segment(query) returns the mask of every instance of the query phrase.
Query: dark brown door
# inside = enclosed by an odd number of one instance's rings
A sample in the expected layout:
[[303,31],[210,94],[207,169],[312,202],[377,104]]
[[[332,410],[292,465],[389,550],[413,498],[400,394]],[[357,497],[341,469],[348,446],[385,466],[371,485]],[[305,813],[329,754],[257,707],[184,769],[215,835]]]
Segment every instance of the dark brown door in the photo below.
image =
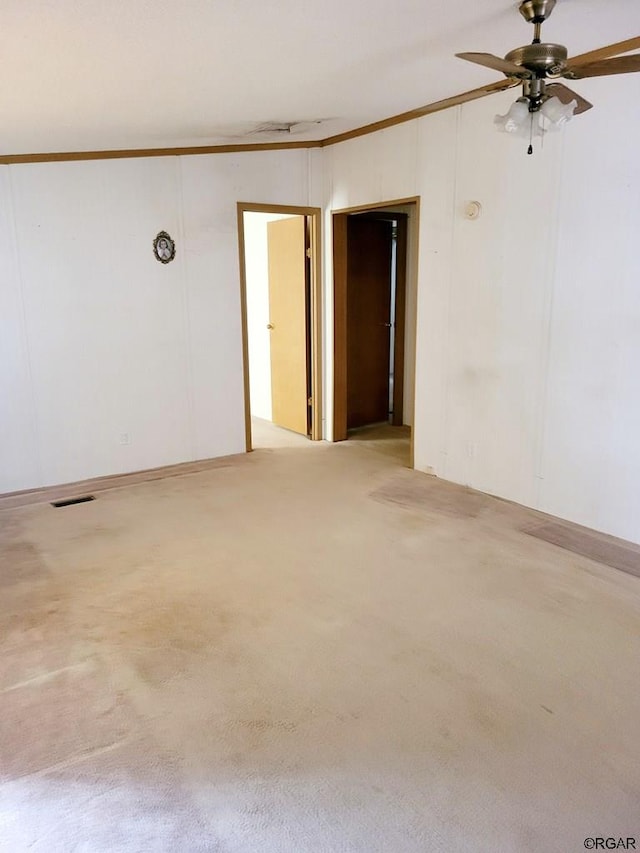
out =
[[363,219],[357,216],[348,216],[347,224],[347,429],[388,420],[389,401],[391,302],[392,223],[388,221]]

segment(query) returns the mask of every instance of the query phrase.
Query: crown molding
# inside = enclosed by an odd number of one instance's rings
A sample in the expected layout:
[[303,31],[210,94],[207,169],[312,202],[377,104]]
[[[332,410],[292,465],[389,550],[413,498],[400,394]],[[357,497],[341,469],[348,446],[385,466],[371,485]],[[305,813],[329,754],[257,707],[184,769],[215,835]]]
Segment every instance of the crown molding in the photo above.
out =
[[295,142],[234,144],[186,147],[149,148],[139,149],[123,149],[88,151],[20,154],[12,154],[0,155],[0,164],[9,165],[15,164],[118,159],[176,156],[185,156],[211,154],[220,154],[259,151],[314,148],[321,147],[322,141],[306,140]]
[[520,84],[521,81],[514,78],[507,78],[491,84],[402,113],[349,131],[326,138],[322,142],[323,147],[332,145],[355,138],[373,133],[393,126],[420,118],[485,96],[497,92],[501,92]]
[[507,78],[452,97],[428,104],[409,111],[332,136],[323,139],[280,142],[162,148],[128,149],[0,155],[0,165],[36,163],[176,156],[186,156],[280,150],[322,148],[367,135],[441,111],[498,92],[504,91],[520,84],[521,81],[515,78]]

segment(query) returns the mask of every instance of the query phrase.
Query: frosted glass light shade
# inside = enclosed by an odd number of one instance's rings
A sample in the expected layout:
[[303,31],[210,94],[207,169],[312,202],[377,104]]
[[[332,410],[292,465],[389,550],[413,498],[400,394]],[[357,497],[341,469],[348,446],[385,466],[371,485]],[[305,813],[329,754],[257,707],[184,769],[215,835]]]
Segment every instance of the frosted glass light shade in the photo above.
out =
[[559,127],[565,124],[572,118],[577,105],[577,101],[573,100],[567,104],[562,103],[558,97],[554,96],[544,102],[540,110],[543,116],[555,126]]
[[494,122],[499,129],[508,133],[515,133],[523,127],[529,117],[529,106],[526,98],[518,98],[511,106],[507,114],[503,116],[499,115],[495,116]]

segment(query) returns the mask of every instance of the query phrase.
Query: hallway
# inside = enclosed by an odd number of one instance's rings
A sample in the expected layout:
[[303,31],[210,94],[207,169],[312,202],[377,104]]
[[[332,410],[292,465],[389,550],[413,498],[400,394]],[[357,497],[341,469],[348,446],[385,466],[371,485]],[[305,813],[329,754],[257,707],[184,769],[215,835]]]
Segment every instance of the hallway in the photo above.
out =
[[588,835],[640,836],[640,579],[535,538],[523,531],[542,519],[535,513],[406,469],[407,436],[386,440],[374,431],[336,445],[304,441],[230,458],[224,467],[97,493],[95,501],[61,509],[42,504],[0,512],[0,719],[0,848],[1,852],[136,851],[259,853],[373,853],[579,851]]

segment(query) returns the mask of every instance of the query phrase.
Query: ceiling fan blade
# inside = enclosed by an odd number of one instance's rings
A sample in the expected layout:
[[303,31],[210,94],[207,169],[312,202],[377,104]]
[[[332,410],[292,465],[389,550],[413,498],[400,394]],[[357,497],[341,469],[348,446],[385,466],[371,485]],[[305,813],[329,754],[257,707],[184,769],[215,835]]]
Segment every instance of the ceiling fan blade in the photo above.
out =
[[578,103],[575,112],[576,116],[577,115],[591,109],[593,105],[577,93],[560,83],[552,83],[546,85],[546,91],[549,95],[558,97],[563,104],[567,104],[574,100]]
[[575,67],[570,62],[563,75],[569,79],[578,79],[636,72],[640,71],[640,54],[614,58],[593,62]]
[[456,56],[463,59],[501,72],[509,76],[516,76],[524,78],[529,78],[532,76],[531,72],[524,68],[501,58],[488,53],[474,52],[467,52],[465,53],[457,53]]
[[626,40],[619,42],[570,58],[567,64],[572,67],[602,60],[610,58],[633,50],[640,49],[640,35]]

